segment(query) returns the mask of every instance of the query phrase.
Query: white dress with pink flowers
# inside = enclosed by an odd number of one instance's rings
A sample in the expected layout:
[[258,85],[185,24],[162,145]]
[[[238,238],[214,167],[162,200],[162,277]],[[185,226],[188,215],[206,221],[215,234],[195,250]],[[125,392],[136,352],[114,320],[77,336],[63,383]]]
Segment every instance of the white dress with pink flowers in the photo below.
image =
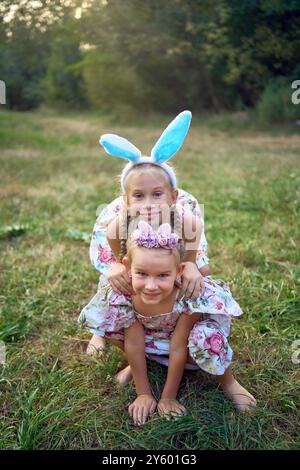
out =
[[[90,248],[90,257],[92,264],[101,274],[97,293],[82,311],[79,317],[79,322],[87,327],[91,333],[115,339],[124,340],[124,328],[127,328],[137,319],[145,326],[145,348],[148,357],[166,365],[170,340],[180,314],[202,313],[202,319],[195,324],[190,334],[188,346],[190,355],[201,369],[215,375],[222,375],[230,363],[232,356],[232,351],[228,343],[230,328],[231,317],[241,315],[242,311],[234,299],[227,285],[222,281],[205,277],[205,293],[194,302],[181,299],[176,301],[172,312],[161,315],[156,315],[144,317],[133,310],[131,297],[116,294],[111,289],[107,280],[107,276],[110,265],[117,262],[106,239],[106,229],[109,223],[117,216],[123,207],[123,198],[119,197],[106,207],[97,218],[94,228]],[[195,197],[180,189],[177,201],[178,207],[188,207],[201,221],[204,228],[203,214]],[[196,260],[198,268],[209,264],[205,234],[203,229]]]
[[203,295],[198,297],[195,301],[186,301],[182,298],[176,300],[172,312],[149,316],[143,316],[134,310],[131,297],[117,294],[108,286],[97,293],[87,306],[81,312],[79,322],[89,329],[91,333],[108,338],[124,340],[124,329],[129,327],[137,320],[141,322],[145,329],[145,351],[149,358],[166,365],[169,352],[170,339],[175,329],[177,320],[181,314],[201,313],[203,318],[194,325],[189,336],[188,347],[190,355],[194,360],[199,368],[214,375],[222,375],[230,364],[233,353],[228,341],[231,317],[239,316],[243,313],[233,297],[228,286],[222,280],[214,280],[209,277],[204,277],[205,290]]

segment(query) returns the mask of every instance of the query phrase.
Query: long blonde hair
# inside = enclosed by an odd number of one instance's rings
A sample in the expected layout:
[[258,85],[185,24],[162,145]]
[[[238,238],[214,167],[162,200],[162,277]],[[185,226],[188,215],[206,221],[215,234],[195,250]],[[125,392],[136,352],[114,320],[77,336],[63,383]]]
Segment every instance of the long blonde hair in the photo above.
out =
[[[142,172],[152,170],[152,171],[156,170],[163,175],[164,175],[168,182],[170,186],[170,191],[172,191],[175,189],[172,185],[169,177],[165,170],[157,165],[153,164],[150,162],[145,162],[147,163],[142,163],[138,165],[133,166],[129,173],[127,175],[124,184],[125,188],[125,192],[127,189],[127,185],[126,181],[128,180],[130,175],[139,171]],[[168,167],[169,165],[174,171],[174,167],[168,163]],[[119,175],[119,180],[121,180],[122,175],[123,174]]]

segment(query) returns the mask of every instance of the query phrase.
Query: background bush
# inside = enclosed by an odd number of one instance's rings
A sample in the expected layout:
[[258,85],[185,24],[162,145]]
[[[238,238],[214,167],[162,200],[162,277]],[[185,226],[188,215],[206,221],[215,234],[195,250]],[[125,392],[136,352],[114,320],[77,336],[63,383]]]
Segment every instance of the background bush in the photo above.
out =
[[272,80],[266,88],[258,101],[256,106],[256,110],[258,118],[261,123],[289,121],[300,119],[300,107],[292,103],[291,96],[293,91],[291,87],[292,82],[283,77],[279,77],[279,78]]
[[90,108],[117,116],[130,115],[136,111],[174,113],[189,108],[196,112],[231,110],[237,111],[256,106],[260,120],[295,120],[296,110],[289,105],[290,80],[297,69],[300,49],[300,3],[295,0],[269,0],[242,2],[235,0],[193,0],[146,0],[114,0],[81,2],[77,0],[42,2],[31,1],[15,3],[3,0],[0,6],[0,77],[7,85],[7,108],[24,110],[36,107],[43,103],[74,108]]

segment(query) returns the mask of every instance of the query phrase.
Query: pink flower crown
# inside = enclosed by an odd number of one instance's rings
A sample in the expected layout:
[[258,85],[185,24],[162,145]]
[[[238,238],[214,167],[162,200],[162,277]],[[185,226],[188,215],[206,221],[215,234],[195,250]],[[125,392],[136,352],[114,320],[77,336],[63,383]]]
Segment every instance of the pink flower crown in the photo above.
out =
[[138,246],[148,248],[162,248],[174,250],[177,246],[179,238],[177,234],[171,232],[171,227],[169,224],[165,223],[160,226],[157,231],[154,231],[150,225],[144,221],[140,221],[137,229],[132,232],[132,238]]

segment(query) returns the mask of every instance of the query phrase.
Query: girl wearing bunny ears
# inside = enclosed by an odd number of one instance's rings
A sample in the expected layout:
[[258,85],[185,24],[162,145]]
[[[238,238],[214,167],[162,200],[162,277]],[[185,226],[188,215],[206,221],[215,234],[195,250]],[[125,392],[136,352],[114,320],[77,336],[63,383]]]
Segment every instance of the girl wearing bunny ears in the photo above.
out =
[[[196,199],[185,191],[176,189],[176,177],[172,168],[166,163],[180,148],[190,127],[191,115],[190,111],[184,111],[177,116],[165,130],[153,148],[150,157],[143,157],[138,149],[124,138],[111,134],[105,134],[100,139],[100,143],[109,155],[129,160],[121,175],[121,188],[123,192],[123,197],[118,198],[109,205],[99,216],[94,227],[90,250],[90,255],[92,263],[101,274],[98,290],[97,297],[101,296],[108,282],[117,293],[132,294],[132,289],[130,280],[123,265],[120,261],[123,257],[127,236],[126,232],[129,224],[129,220],[134,218],[138,213],[149,221],[149,217],[155,218],[160,217],[164,208],[173,208],[172,214],[178,224],[179,217],[183,217],[183,225],[184,233],[193,233],[192,237],[187,237],[191,249],[187,250],[185,259],[186,263],[182,276],[182,286],[181,293],[185,292],[186,298],[195,298],[203,289],[203,276],[211,274],[207,255],[207,243],[205,238],[203,218]],[[94,334],[87,348],[87,354],[92,354],[105,347],[105,340],[98,334]]]
[[[126,244],[127,253],[123,260],[124,265],[131,278],[135,296],[125,296],[108,289],[106,298],[95,312],[92,304],[88,309],[86,319],[89,326],[95,327],[116,345],[124,348],[129,365],[122,373],[129,379],[133,376],[138,398],[129,406],[129,414],[136,425],[143,425],[157,407],[160,415],[183,414],[187,411],[177,400],[177,394],[184,369],[188,361],[195,367],[217,376],[217,380],[224,392],[241,412],[247,412],[256,402],[253,396],[236,381],[229,366],[232,358],[232,351],[227,340],[230,327],[230,316],[240,316],[242,312],[225,283],[204,277],[205,289],[203,294],[197,296],[195,300],[186,300],[181,296],[177,281],[185,268],[184,257],[184,243],[168,224],[162,224],[156,232],[148,223],[140,221],[137,228],[131,233]],[[152,394],[147,372],[146,355],[150,358],[162,363],[168,363],[167,379],[158,405]]]

